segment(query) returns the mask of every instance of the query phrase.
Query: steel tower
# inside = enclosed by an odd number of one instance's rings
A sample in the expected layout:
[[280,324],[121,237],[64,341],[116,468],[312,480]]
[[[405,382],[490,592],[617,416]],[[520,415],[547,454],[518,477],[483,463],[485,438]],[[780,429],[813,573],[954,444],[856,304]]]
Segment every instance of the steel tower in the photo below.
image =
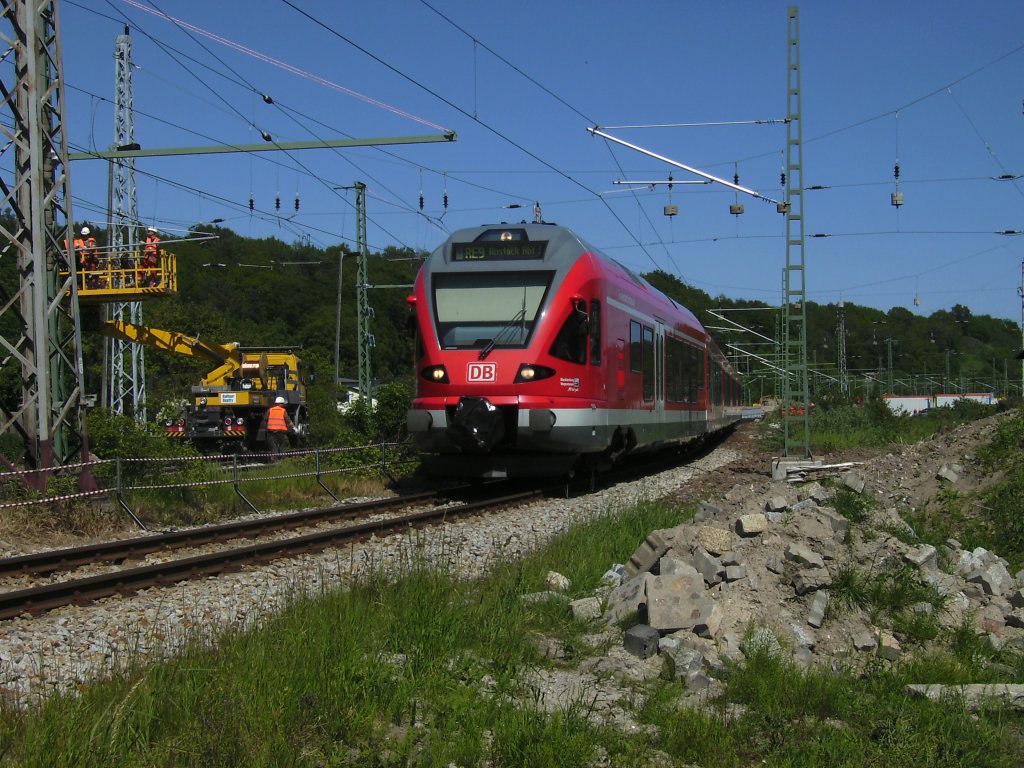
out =
[[799,14],[797,6],[790,6],[788,13],[786,186],[786,265],[784,271],[783,334],[784,375],[782,404],[786,456],[810,456],[809,419],[809,390],[807,356],[805,245],[804,229],[801,91],[799,53]]
[[[146,422],[146,395],[144,361],[144,346],[120,339],[112,338],[107,340],[107,357],[109,364],[109,408],[113,413],[133,415],[138,422]],[[134,157],[111,158],[113,182],[109,258],[116,258],[138,254],[138,229],[137,194]],[[115,60],[114,149],[135,147],[131,43],[129,31],[126,26],[124,33],[116,37]],[[142,306],[140,301],[115,303],[110,308],[110,319],[142,325]]]
[[[0,341],[3,369],[19,370],[20,398],[7,397],[3,403],[2,431],[15,430],[25,441],[29,463],[44,471],[86,455],[88,450],[82,400],[83,372],[79,307],[76,290],[72,203],[69,173],[64,90],[58,5],[56,0],[3,0],[0,5],[7,26],[0,36],[5,47],[0,74],[0,131],[5,136],[0,150],[9,173],[0,174],[0,210],[11,212],[0,217],[0,236],[5,242],[0,259],[16,260],[17,284],[0,285]],[[45,471],[37,476],[38,487],[46,486]]]

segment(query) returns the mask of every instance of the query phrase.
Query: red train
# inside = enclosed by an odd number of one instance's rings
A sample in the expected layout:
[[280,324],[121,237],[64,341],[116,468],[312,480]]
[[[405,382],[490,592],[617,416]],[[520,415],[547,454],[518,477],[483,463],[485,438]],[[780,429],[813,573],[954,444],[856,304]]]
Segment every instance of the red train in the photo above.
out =
[[419,272],[410,302],[416,327],[417,393],[406,422],[430,474],[453,477],[559,476],[606,468],[623,455],[689,441],[738,421],[741,391],[737,374],[693,314],[561,225],[520,223],[476,227],[458,231],[430,255]]

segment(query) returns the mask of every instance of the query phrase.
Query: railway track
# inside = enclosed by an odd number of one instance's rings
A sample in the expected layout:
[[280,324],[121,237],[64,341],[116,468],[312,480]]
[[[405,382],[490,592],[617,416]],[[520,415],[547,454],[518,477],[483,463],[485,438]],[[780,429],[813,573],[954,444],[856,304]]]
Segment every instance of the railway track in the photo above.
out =
[[0,578],[23,574],[46,574],[70,570],[92,563],[131,560],[153,553],[228,541],[233,539],[263,535],[276,531],[292,529],[329,522],[353,519],[389,509],[425,502],[438,497],[437,491],[425,491],[393,498],[339,505],[318,509],[212,525],[71,548],[66,548],[0,559]]
[[[547,488],[534,487],[510,493],[504,483],[495,486],[506,489],[505,494],[454,505],[440,504],[441,493],[433,490],[387,499],[355,503],[122,540],[0,559],[0,578],[49,575],[96,563],[123,563],[154,553],[204,546],[317,525],[321,529],[302,535],[266,540],[143,566],[122,568],[99,574],[0,592],[0,620],[26,615],[38,615],[65,605],[84,605],[109,596],[132,594],[144,589],[236,571],[251,565],[366,540],[375,535],[395,533],[410,528],[438,524],[454,517],[484,513],[553,493],[571,494],[568,483]],[[727,436],[721,436],[636,466],[624,466],[600,476],[600,487],[691,461],[712,449]],[[360,522],[350,522],[402,507],[419,506],[436,499],[435,508]],[[447,492],[446,498],[467,493],[465,488]],[[339,527],[333,524],[349,520],[349,524]],[[594,490],[594,477],[590,478],[590,490]]]
[[[300,536],[281,538],[154,564],[0,593],[0,620],[28,614],[36,615],[67,605],[84,605],[106,597],[131,594],[144,589],[236,571],[247,565],[266,563],[278,558],[317,551],[347,543],[364,541],[375,535],[401,532],[409,528],[437,524],[455,517],[483,513],[495,508],[523,502],[543,494],[542,490],[532,489],[499,497],[446,506],[339,527],[333,527]],[[111,561],[169,548],[158,544],[163,535],[125,541],[10,558],[0,563],[7,573],[24,572],[45,573],[60,569],[59,563]],[[408,496],[382,502],[368,502],[279,517],[276,529],[309,525],[311,516],[326,520],[328,512],[333,512],[332,520],[362,515],[397,505],[415,503],[414,498]],[[271,523],[269,519],[210,526],[220,533],[199,529],[179,532],[173,538],[182,547],[251,535],[262,522],[264,534]],[[415,495],[415,500],[424,500],[436,495],[433,491]]]

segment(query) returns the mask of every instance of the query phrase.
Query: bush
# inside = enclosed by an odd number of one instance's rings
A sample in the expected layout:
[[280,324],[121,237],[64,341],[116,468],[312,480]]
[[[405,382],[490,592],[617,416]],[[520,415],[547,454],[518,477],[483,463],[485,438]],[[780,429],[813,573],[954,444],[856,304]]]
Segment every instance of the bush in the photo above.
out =
[[[192,457],[198,455],[190,446],[168,440],[162,433],[157,434],[155,425],[138,423],[129,417],[115,414],[104,408],[97,408],[90,411],[87,418],[90,452],[100,459],[133,458],[148,459],[164,458],[171,459]],[[152,472],[152,465],[145,463],[123,463],[121,470],[122,480],[129,483],[139,480]],[[116,471],[112,463],[98,466],[95,474],[98,480],[113,480]]]

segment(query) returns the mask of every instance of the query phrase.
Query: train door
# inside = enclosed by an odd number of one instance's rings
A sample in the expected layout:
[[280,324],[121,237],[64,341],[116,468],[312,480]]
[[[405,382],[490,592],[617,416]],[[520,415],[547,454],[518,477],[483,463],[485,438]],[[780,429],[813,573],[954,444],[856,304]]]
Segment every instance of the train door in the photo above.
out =
[[615,343],[614,362],[614,387],[617,401],[621,402],[626,399],[626,343],[624,339],[618,338]]
[[654,411],[657,424],[662,427],[665,423],[665,390],[664,369],[665,327],[662,321],[655,319],[654,348],[654,381],[655,385],[654,400]]

